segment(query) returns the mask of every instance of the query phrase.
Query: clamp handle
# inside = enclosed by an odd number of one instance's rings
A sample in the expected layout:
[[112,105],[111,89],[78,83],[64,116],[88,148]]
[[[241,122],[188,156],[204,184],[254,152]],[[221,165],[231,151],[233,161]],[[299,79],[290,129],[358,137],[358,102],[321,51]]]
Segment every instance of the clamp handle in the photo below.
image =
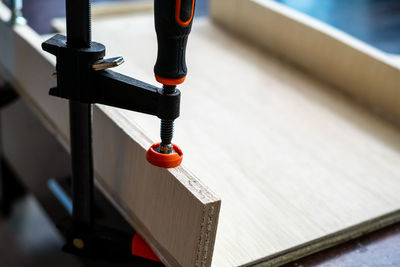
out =
[[154,0],[155,24],[158,43],[158,54],[156,63],[154,69],[156,80],[162,84],[174,86],[183,83],[187,73],[186,60],[185,60],[187,41],[191,30],[195,7],[195,0]]

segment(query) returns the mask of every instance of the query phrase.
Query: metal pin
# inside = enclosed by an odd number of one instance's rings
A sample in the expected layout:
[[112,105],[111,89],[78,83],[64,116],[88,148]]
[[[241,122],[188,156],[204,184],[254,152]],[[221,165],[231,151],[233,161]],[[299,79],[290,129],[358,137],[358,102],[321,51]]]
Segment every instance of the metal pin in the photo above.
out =
[[[103,59],[99,60],[95,62],[92,66],[92,68],[96,71],[104,70],[110,68],[116,67],[124,63],[124,61],[123,57],[113,57],[115,58]],[[57,78],[57,72],[53,72],[52,75],[53,78]]]
[[116,67],[124,63],[124,61],[123,57],[113,57],[115,58],[103,59],[99,60],[95,62],[92,66],[92,68],[96,71],[104,70],[110,68]]

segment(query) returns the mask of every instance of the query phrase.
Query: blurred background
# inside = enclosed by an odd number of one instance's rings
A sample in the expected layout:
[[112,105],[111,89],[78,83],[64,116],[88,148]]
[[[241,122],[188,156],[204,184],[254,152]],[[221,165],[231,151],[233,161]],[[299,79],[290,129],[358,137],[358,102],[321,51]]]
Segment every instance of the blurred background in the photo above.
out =
[[345,32],[388,53],[400,53],[400,1],[396,0],[276,0],[279,2],[320,20]]
[[[318,19],[347,33],[388,53],[392,53],[396,54],[400,53],[400,0],[275,0],[278,2]],[[50,22],[52,18],[65,16],[64,0],[25,0],[23,12],[28,21],[28,24],[40,34],[50,33],[51,29]],[[197,0],[197,5],[196,16],[207,16],[209,0]],[[144,1],[142,0],[92,0],[93,3],[103,2],[128,1]],[[8,6],[11,0],[4,0]]]

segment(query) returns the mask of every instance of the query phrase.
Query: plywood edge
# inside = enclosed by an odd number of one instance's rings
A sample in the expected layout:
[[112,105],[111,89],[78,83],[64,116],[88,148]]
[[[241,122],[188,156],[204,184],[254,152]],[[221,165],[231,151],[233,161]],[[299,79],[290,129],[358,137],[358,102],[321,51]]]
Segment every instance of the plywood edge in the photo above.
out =
[[[100,190],[103,194],[113,205],[129,224],[136,229],[147,242],[149,245],[165,264],[169,266],[179,266],[179,264],[176,260],[165,248],[160,245],[150,232],[145,225],[141,224],[139,219],[135,215],[130,212],[127,212],[128,209],[120,203],[116,201],[116,197],[109,189],[104,183],[102,183],[101,179],[96,179],[95,182],[96,187]],[[95,176],[100,176],[97,172]]]
[[323,250],[359,237],[372,232],[394,224],[400,222],[400,209],[379,217],[350,227],[339,232],[334,233],[301,245],[268,257],[249,263],[243,266],[279,266],[318,252]]
[[181,176],[180,181],[185,181],[181,178],[188,177],[192,177],[189,180],[185,179],[188,184],[184,185],[188,188],[192,188],[192,192],[198,196],[205,204],[203,210],[202,218],[201,223],[201,227],[198,238],[198,242],[196,250],[195,261],[195,266],[209,266],[211,265],[215,242],[218,225],[219,214],[221,206],[221,200],[206,186],[192,173],[183,166],[179,172],[174,175],[179,178]]
[[[173,169],[168,169],[168,173],[175,178],[188,193],[190,193],[193,199],[200,202],[202,208],[198,223],[199,228],[196,239],[196,249],[194,250],[191,262],[186,264],[197,266],[210,266],[211,264],[213,251],[218,223],[218,217],[220,209],[221,200],[189,170],[185,168],[184,163],[180,167]],[[111,121],[115,122],[121,131],[132,140],[137,140],[135,145],[139,145],[139,149],[144,157],[147,148],[156,140],[151,140],[146,136],[141,128],[125,116],[126,112],[121,112],[120,110],[101,105],[98,105],[97,108],[103,111],[103,114],[109,116]],[[132,218],[137,217],[129,207],[128,203],[124,203],[124,197],[118,196],[113,199],[119,199],[119,203],[123,206],[126,213]],[[177,211],[184,209],[185,203],[176,202]],[[189,225],[190,229],[179,229],[184,233],[196,229],[195,225]],[[100,159],[96,162],[100,164],[104,165],[108,164]],[[155,237],[150,237],[149,240],[155,240]],[[138,229],[142,229],[142,225],[138,225]],[[109,192],[113,192],[116,190],[110,189]],[[191,254],[190,250],[184,253]],[[155,249],[159,249],[159,244]],[[122,142],[126,145],[128,142]],[[145,229],[144,232],[150,232]],[[99,147],[100,145],[95,146]]]
[[381,110],[384,115],[398,122],[400,121],[400,92],[399,88],[400,80],[400,68],[393,58],[382,52],[328,25],[276,2],[268,0],[211,0],[211,10],[213,20],[236,34],[293,62],[315,75],[345,91],[376,110]]
[[204,207],[203,214],[203,218],[201,230],[201,234],[199,236],[199,240],[196,252],[197,252],[196,257],[196,262],[195,266],[209,266],[211,265],[216,237],[216,233],[218,225],[218,221],[221,204],[221,202],[217,201],[212,205],[208,205]]
[[[202,229],[201,230],[198,239],[199,240],[194,261],[192,266],[210,266],[211,264],[213,253],[213,248],[215,241],[215,233],[217,229],[218,221],[218,216],[220,208],[220,200],[208,203],[204,206],[203,213]],[[123,206],[115,201],[116,197],[110,194],[111,190],[108,190],[106,185],[101,182],[101,178],[95,181],[97,187],[117,209],[122,216],[140,233],[156,253],[167,266],[181,266],[171,254],[163,247],[157,241],[146,226],[140,223],[140,222],[132,212],[129,212],[129,207]]]
[[[217,226],[220,204],[220,199],[187,170],[183,167],[170,170],[160,169],[148,164],[145,159],[145,149],[151,141],[138,129],[134,132],[135,125],[127,121],[122,125],[115,122],[116,109],[110,108],[106,110],[99,106],[94,106],[94,127],[100,127],[100,132],[107,132],[111,137],[122,136],[126,144],[121,142],[120,138],[96,139],[94,135],[95,149],[105,151],[105,157],[97,154],[99,161],[95,161],[96,183],[99,187],[115,205],[144,236],[169,266],[190,266],[195,265],[210,266]],[[56,61],[50,58],[40,49],[41,39],[29,26],[18,26],[12,29],[4,22],[9,14],[6,7],[0,2],[0,34],[5,37],[5,41],[0,42],[0,65],[24,100],[35,112],[49,129],[68,149],[69,137],[68,114],[67,105],[65,101],[48,96],[48,89],[56,83],[51,76]],[[133,182],[137,185],[143,182],[147,189],[153,191],[148,178],[151,174],[160,175],[160,182],[170,181],[165,188],[157,188],[158,192],[141,195],[142,188],[138,187],[134,188],[135,192],[129,192],[130,188],[118,187],[115,181],[123,179],[128,185]],[[109,154],[108,147],[134,147],[133,150],[123,150],[130,158],[123,155]],[[109,166],[110,162],[118,165],[106,175],[99,166]],[[130,167],[134,164],[128,159],[135,159],[136,169]],[[188,246],[180,246],[176,244],[189,242]],[[161,196],[158,202],[154,196]],[[129,129],[123,128],[129,124]],[[110,187],[107,181],[114,185]],[[117,189],[121,191],[112,191]],[[186,201],[177,201],[181,199]]]

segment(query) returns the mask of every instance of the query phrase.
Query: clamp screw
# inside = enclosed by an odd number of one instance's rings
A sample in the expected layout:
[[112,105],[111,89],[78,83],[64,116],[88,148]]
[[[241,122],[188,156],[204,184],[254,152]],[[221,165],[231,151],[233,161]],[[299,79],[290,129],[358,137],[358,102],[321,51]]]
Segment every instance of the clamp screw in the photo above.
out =
[[[172,154],[173,152],[173,148],[172,141],[174,129],[174,120],[161,120],[161,128],[160,132],[161,138],[161,143],[159,147],[159,152],[163,154]],[[171,94],[175,93],[176,89],[176,86],[172,86],[164,85],[163,88],[163,93],[166,94]]]

